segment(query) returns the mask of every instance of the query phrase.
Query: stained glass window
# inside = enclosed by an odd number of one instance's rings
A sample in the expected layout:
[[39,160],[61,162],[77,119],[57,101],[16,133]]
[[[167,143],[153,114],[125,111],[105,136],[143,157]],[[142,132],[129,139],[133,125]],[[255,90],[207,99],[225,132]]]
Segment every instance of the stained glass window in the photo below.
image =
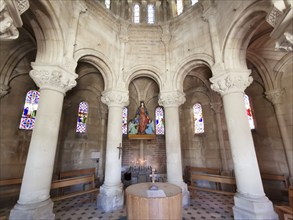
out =
[[177,0],[177,15],[180,15],[183,11],[183,4],[182,0]]
[[122,134],[127,134],[127,122],[128,110],[126,107],[123,109],[122,116]]
[[196,104],[195,103],[193,107],[194,123],[194,130],[195,134],[205,133],[204,132],[204,123],[202,111],[202,107],[201,104],[197,103]]
[[35,121],[38,105],[40,94],[38,91],[34,90],[30,90],[27,94],[26,96],[23,113],[21,119],[20,125],[19,128],[22,129],[30,130],[33,129]]
[[149,24],[153,24],[154,22],[154,5],[153,4],[149,4],[147,7],[148,12],[147,21]]
[[110,0],[105,0],[105,5],[107,9],[110,9]]
[[246,111],[249,123],[250,129],[255,129],[255,126],[253,117],[251,109],[250,101],[248,96],[246,95],[244,95],[244,99]]
[[88,103],[83,101],[81,102],[80,102],[78,111],[78,115],[76,131],[78,133],[86,133],[86,124],[88,116]]
[[192,5],[193,5],[199,1],[197,0],[192,0]]
[[164,135],[164,112],[162,107],[157,107],[155,110],[156,126],[156,134],[159,135]]
[[139,4],[136,3],[134,6],[134,11],[133,9],[134,12],[133,14],[134,18],[133,16],[134,23],[139,23],[140,21],[140,8]]

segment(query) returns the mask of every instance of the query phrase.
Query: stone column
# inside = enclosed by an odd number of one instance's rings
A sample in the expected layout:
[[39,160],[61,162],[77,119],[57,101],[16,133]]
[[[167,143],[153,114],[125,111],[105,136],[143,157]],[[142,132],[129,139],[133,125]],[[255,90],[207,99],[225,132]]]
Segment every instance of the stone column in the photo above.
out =
[[50,198],[50,192],[53,170],[59,130],[63,101],[65,93],[76,85],[77,74],[65,70],[58,66],[39,66],[32,63],[33,69],[30,73],[30,75],[40,89],[40,98],[37,115],[33,131],[23,177],[19,199],[17,203],[11,211],[10,215],[10,219],[33,219],[37,220],[42,219],[54,219],[55,216],[53,212],[53,203]]
[[281,89],[277,89],[275,90],[268,91],[264,94],[266,94],[266,98],[274,105],[274,107],[276,114],[277,120],[281,135],[283,143],[284,151],[287,164],[290,177],[290,182],[293,182],[292,179],[293,159],[292,144],[290,141],[290,137],[288,133],[288,128],[286,125],[286,121],[284,117],[284,113],[281,107],[283,101],[282,98],[285,94],[285,91]]
[[221,115],[222,103],[220,102],[213,102],[212,104],[211,102],[211,107],[214,111],[216,116],[216,120],[217,134],[219,143],[221,159],[223,172],[225,175],[229,174],[229,171],[227,161],[227,156],[225,146],[222,129]]
[[274,211],[272,203],[265,195],[263,187],[258,164],[253,141],[246,113],[244,101],[244,89],[249,86],[253,79],[249,77],[250,71],[246,70],[246,71],[231,72],[212,77],[210,80],[212,84],[211,88],[222,95],[225,114],[227,122],[228,133],[230,142],[236,180],[237,186],[237,192],[234,198],[234,205],[233,210],[235,219],[277,219],[277,215]]
[[165,133],[166,143],[167,165],[167,176],[168,182],[177,185],[182,188],[183,201],[183,206],[189,205],[190,197],[187,187],[186,183],[183,182],[182,166],[181,147],[180,135],[179,112],[179,106],[185,102],[185,96],[182,92],[174,91],[175,92],[169,91],[171,92],[161,92],[159,100],[159,105],[164,106],[165,114]]
[[102,93],[102,102],[108,105],[108,118],[107,137],[106,150],[105,173],[105,179],[104,183],[100,188],[100,192],[98,196],[97,203],[98,207],[107,212],[112,211],[123,208],[124,200],[124,196],[123,185],[121,181],[121,164],[122,154],[119,158],[119,149],[117,148],[122,142],[122,112],[124,107],[128,105],[129,101],[128,92],[115,90],[109,90]]

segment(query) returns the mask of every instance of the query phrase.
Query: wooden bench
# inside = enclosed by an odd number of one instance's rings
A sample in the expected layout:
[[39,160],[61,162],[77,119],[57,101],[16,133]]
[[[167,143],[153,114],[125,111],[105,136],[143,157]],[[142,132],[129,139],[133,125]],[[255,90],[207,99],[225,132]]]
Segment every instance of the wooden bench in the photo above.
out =
[[20,191],[20,186],[22,182],[22,179],[20,178],[17,178],[13,179],[6,179],[0,180],[0,185],[1,189],[0,190],[0,194],[1,198],[11,198],[13,196],[18,196]]
[[263,173],[262,172],[261,177],[264,182],[264,180],[273,181],[277,181],[281,183],[282,183],[283,187],[280,189],[283,191],[288,191],[289,185],[288,181],[288,177],[285,175],[273,174]]
[[73,170],[67,171],[63,171],[59,172],[59,180],[61,179],[77,177],[89,175],[95,174],[95,168],[88,168],[86,169]]
[[[195,173],[191,173],[191,175],[190,182],[191,182],[190,186],[188,186],[189,191],[191,191],[191,195],[193,196],[194,195],[194,191],[198,190],[211,192],[228,195],[234,195],[236,191],[236,181],[234,177],[208,174]],[[198,186],[196,182],[199,180],[205,180],[217,184],[215,183],[222,184],[228,184],[233,186],[233,191],[229,191],[223,190],[221,187],[220,189],[216,188],[216,189]]]
[[289,205],[276,205],[274,206],[275,210],[276,211],[278,215],[280,220],[289,220],[293,219],[293,187],[289,187],[288,189]]
[[89,184],[89,189],[84,189],[86,188],[82,187],[82,190],[71,192],[67,194],[58,195],[51,198],[53,201],[57,201],[73,197],[86,194],[91,194],[91,201],[93,201],[94,196],[98,193],[99,189],[95,187],[95,176],[93,173],[92,175],[86,176],[76,177],[72,178],[68,178],[60,180],[53,181],[51,185],[51,189],[61,189],[65,187],[82,185],[83,187],[85,183],[86,184]]

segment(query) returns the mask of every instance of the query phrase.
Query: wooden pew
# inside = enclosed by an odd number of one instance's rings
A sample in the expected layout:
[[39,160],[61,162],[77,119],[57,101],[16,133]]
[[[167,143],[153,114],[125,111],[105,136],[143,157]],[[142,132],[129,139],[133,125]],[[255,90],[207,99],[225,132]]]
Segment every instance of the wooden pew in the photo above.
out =
[[289,220],[293,219],[293,187],[289,187],[288,190],[289,201],[289,205],[276,205],[274,206],[275,210],[276,211],[278,215],[280,220]]
[[19,195],[20,190],[20,186],[22,182],[22,179],[20,178],[17,178],[13,179],[6,179],[0,180],[0,187],[1,187],[0,191],[0,195],[1,199],[8,198],[16,197],[15,198]]
[[[189,191],[190,191],[192,196],[193,196],[195,191],[198,190],[206,191],[211,192],[228,195],[234,195],[236,191],[236,181],[234,177],[208,174],[195,173],[191,173],[191,175],[190,182],[191,182],[190,186],[188,186]],[[228,191],[216,188],[216,189],[211,188],[207,188],[196,185],[198,184],[195,182],[199,180],[204,180],[215,183],[222,184],[228,184],[233,186],[233,193],[232,191]]]
[[66,171],[60,171],[59,174],[59,181],[60,179],[76,177],[82,176],[95,174],[95,168],[89,168],[85,169],[74,170]]
[[89,189],[84,189],[86,188],[82,187],[82,190],[71,192],[67,194],[58,195],[51,198],[53,201],[57,201],[73,197],[85,194],[90,194],[92,195],[91,200],[93,201],[95,195],[98,193],[99,189],[95,187],[95,174],[91,174],[93,175],[77,177],[72,178],[68,178],[60,180],[53,181],[51,185],[51,189],[61,189],[65,187],[82,185],[83,186],[85,184],[89,184]]
[[265,180],[272,181],[277,181],[282,183],[283,187],[280,189],[283,191],[288,191],[289,186],[288,181],[288,177],[286,175],[272,174],[265,173],[261,173],[261,177],[263,181],[267,181]]

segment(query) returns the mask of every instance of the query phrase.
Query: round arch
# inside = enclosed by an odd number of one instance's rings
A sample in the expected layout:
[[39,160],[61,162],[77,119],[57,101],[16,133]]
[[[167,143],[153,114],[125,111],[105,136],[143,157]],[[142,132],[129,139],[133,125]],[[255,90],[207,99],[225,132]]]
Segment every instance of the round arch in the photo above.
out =
[[214,65],[214,61],[212,57],[206,54],[197,54],[190,56],[183,60],[177,69],[177,70],[174,77],[173,84],[174,88],[180,91],[183,91],[183,82],[188,73],[194,69],[201,66],[205,66],[209,68]]
[[80,49],[74,53],[74,59],[78,61],[88,63],[92,65],[99,70],[104,80],[105,86],[104,90],[106,90],[111,88],[115,88],[114,81],[115,77],[113,73],[114,72],[110,65],[111,63],[109,59],[101,53],[97,51],[90,49]]
[[139,77],[148,77],[154,80],[158,85],[160,90],[162,89],[163,85],[163,80],[161,71],[157,68],[153,66],[149,65],[137,65],[139,66],[134,66],[134,67],[124,74],[124,78],[127,88],[129,87],[131,81]]
[[247,69],[246,58],[246,53],[248,45],[253,35],[258,28],[259,25],[264,21],[265,17],[269,12],[272,6],[265,0],[256,1],[247,7],[238,17],[232,25],[225,38],[222,51],[223,51],[222,57],[225,64],[226,69],[236,70],[243,69]]

